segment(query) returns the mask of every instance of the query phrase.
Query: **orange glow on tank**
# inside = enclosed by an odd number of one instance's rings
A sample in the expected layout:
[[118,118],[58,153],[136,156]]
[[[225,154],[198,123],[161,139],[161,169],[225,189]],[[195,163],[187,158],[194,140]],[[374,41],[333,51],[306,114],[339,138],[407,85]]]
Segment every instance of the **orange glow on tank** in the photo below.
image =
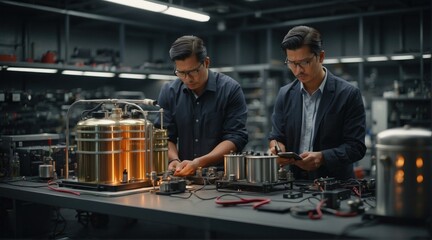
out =
[[419,156],[416,160],[416,164],[417,168],[422,168],[423,166],[423,159],[420,157]]
[[397,157],[395,165],[396,163],[396,167],[401,168],[404,166],[405,159],[402,155],[398,154]]
[[417,175],[417,179],[416,177],[417,183],[422,183],[424,179],[423,175],[421,174]]
[[401,183],[403,183],[404,179],[404,171],[402,170],[398,170],[395,175],[395,181],[400,184]]

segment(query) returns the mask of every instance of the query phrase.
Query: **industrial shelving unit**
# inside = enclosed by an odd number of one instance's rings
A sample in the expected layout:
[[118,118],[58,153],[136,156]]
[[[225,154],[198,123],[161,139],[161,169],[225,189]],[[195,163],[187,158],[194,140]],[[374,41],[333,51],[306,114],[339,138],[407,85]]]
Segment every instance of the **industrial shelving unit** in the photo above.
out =
[[268,147],[268,135],[271,129],[271,122],[270,120],[273,109],[275,99],[280,87],[283,85],[287,78],[286,76],[288,71],[284,65],[264,64],[256,64],[254,65],[249,65],[237,66],[232,69],[232,72],[226,72],[226,74],[230,75],[239,82],[244,92],[248,109],[247,129],[249,134],[249,142],[245,149],[248,151],[266,151]]
[[388,98],[375,98],[372,102],[372,112],[373,118],[372,123],[372,133],[377,134],[381,131],[391,128],[400,127],[407,125],[414,127],[430,128],[432,123],[431,114],[431,99],[423,97],[392,97]]

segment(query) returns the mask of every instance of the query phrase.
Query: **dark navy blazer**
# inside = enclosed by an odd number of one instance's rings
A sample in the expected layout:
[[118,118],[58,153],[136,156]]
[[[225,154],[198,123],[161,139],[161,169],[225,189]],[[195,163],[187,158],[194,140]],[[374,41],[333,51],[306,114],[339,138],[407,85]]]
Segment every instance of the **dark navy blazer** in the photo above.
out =
[[[366,129],[365,124],[365,110],[360,90],[356,87],[344,80],[328,72],[327,80],[325,85],[315,121],[315,129],[313,139],[313,151],[322,151],[325,163],[317,171],[313,171],[306,173],[296,166],[292,166],[295,179],[314,179],[320,177],[334,177],[340,180],[354,178],[353,163],[360,160],[364,157],[366,151],[365,140]],[[300,87],[301,83],[297,80],[282,87],[277,96],[272,117],[272,130],[269,136],[269,140],[276,140],[284,143],[287,151],[299,152],[302,121],[303,102]]]

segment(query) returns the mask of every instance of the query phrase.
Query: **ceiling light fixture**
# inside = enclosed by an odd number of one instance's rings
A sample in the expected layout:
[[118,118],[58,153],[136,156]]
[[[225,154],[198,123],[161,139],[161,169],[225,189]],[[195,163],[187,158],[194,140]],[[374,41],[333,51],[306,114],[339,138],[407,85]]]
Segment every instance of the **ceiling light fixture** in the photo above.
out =
[[167,10],[163,11],[162,13],[173,16],[184,18],[192,20],[201,22],[205,22],[209,21],[210,17],[204,13],[188,10],[184,8],[170,6]]
[[150,11],[157,12],[169,15],[183,18],[201,22],[205,22],[209,21],[210,17],[208,14],[194,10],[192,10],[178,6],[170,4],[161,3],[156,1],[142,0],[104,0],[106,1],[127,6],[141,9]]
[[25,72],[42,73],[57,73],[58,70],[56,69],[38,68],[34,68],[20,67],[7,67],[6,71],[12,71]]
[[169,7],[165,4],[162,4],[150,1],[142,0],[104,0],[106,1],[131,7],[137,8],[150,11],[157,12],[161,12],[167,9]]
[[137,79],[145,79],[146,77],[146,75],[142,74],[138,74],[124,73],[120,73],[119,76],[119,78]]
[[108,72],[100,72],[88,71],[84,71],[83,76],[100,77],[114,77],[115,75],[114,73]]
[[414,55],[394,55],[396,56],[391,56],[391,59],[394,60],[409,60],[414,59]]
[[363,62],[363,59],[360,57],[348,57],[346,58],[341,58],[340,62],[341,61],[343,63],[356,63]]
[[174,80],[178,78],[175,76],[170,75],[158,74],[149,74],[148,77],[149,79],[164,80]]
[[234,70],[234,67],[221,67],[219,68],[211,68],[209,69],[213,71],[224,72],[234,72],[235,68]]
[[327,58],[329,59],[324,59],[323,63],[326,64],[334,64],[339,63],[339,60],[335,58]]
[[83,76],[100,77],[114,77],[115,75],[115,73],[107,72],[103,72],[85,71],[69,70],[65,70],[61,73],[65,75]]
[[83,71],[71,70],[63,70],[62,73],[64,75],[69,75],[82,76],[84,72]]
[[374,62],[383,61],[387,61],[388,59],[388,57],[386,56],[369,56],[371,57],[367,57],[366,60],[369,62]]

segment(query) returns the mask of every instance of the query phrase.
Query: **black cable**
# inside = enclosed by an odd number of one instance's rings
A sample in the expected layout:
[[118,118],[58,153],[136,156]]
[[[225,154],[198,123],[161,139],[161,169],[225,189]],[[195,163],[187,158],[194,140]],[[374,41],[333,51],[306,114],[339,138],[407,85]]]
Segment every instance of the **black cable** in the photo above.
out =
[[90,113],[94,111],[104,104],[105,103],[98,103],[100,104],[96,105],[97,106],[93,108],[88,110],[84,110],[81,114],[81,119],[83,119]]
[[[207,186],[206,183],[206,178],[203,177],[203,186],[197,189],[193,189],[189,191],[190,195],[186,197],[177,195],[170,194],[169,196],[177,198],[186,199],[188,199],[193,195],[198,198],[202,200],[212,200],[217,198],[218,197],[203,198],[196,194],[196,192],[203,190]],[[215,190],[213,189],[205,189],[208,190]],[[211,185],[210,181],[209,183],[208,181],[209,185]]]
[[189,192],[189,196],[185,197],[177,195],[172,194],[168,195],[171,197],[183,199],[188,199],[194,194],[191,192]]
[[[202,187],[199,188],[194,191],[192,191],[192,194],[196,196],[198,198],[202,200],[212,200],[217,198],[218,197],[205,198],[201,197],[195,193],[197,192],[204,189],[207,185],[206,184],[206,180],[207,180],[209,185],[211,185],[210,181],[208,179],[204,178],[203,179],[203,183],[204,183]],[[211,190],[213,190],[212,188]]]
[[306,198],[304,198],[298,201],[282,200],[271,200],[274,202],[278,202],[293,203],[299,203],[303,202],[307,200],[312,204],[316,204],[314,203],[313,203],[309,200],[313,199],[319,201],[320,201],[320,199],[316,197],[312,196]]
[[193,194],[194,195],[198,198],[202,200],[212,200],[218,198],[216,197],[204,198],[197,195],[196,192],[192,192]]
[[32,188],[38,188],[47,187],[46,182],[45,183],[44,185],[37,185],[31,186],[19,184],[14,184],[14,182],[20,182],[24,180],[11,180],[9,181],[0,181],[0,183],[7,184],[13,186],[21,187]]

